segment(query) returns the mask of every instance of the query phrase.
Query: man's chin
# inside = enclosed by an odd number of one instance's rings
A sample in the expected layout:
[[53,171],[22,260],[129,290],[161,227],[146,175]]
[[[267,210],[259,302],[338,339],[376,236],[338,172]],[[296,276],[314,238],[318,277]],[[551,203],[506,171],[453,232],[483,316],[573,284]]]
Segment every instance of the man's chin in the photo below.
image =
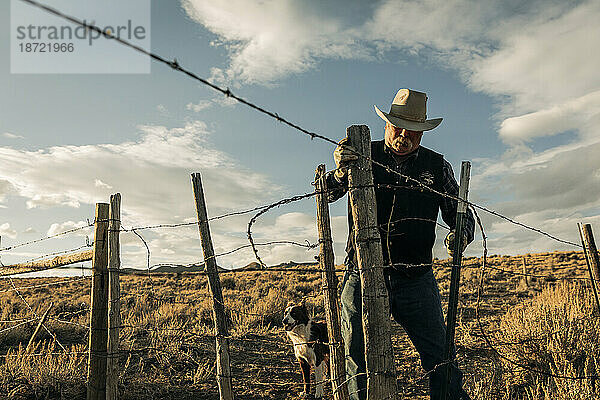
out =
[[414,149],[411,145],[410,147],[394,148],[392,146],[391,150],[392,150],[394,154],[401,156],[405,156],[413,152],[414,150]]

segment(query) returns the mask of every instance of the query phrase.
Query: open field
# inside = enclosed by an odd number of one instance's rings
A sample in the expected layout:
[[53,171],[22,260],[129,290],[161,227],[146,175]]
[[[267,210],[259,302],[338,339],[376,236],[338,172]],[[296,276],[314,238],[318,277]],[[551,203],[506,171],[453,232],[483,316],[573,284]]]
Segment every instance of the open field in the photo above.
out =
[[[488,258],[480,309],[482,326],[498,353],[527,368],[511,365],[486,345],[476,317],[481,259],[473,258],[464,260],[457,332],[458,360],[465,372],[466,389],[475,399],[596,399],[600,392],[593,379],[567,379],[547,376],[527,369],[571,377],[597,375],[600,368],[599,324],[587,278],[587,268],[581,252],[555,252],[514,257],[494,256]],[[123,399],[218,399],[215,378],[211,304],[205,275],[181,273],[146,276],[125,276],[121,278],[123,327],[121,335],[121,372],[120,390]],[[0,354],[5,355],[0,360],[0,399],[85,398],[90,279],[74,278],[14,279],[29,308],[6,280],[0,281]],[[306,298],[314,316],[323,317],[320,275],[315,272],[264,272],[222,273],[221,279],[232,328],[230,346],[234,389],[238,399],[294,399],[300,390],[301,378],[289,343],[281,326],[282,312],[288,302]],[[415,352],[400,326],[393,323],[394,343],[399,390],[406,399],[427,399],[427,383]],[[41,332],[35,349],[25,350],[36,323],[26,321],[43,312],[54,302],[47,326],[67,350],[66,355],[47,332]],[[435,268],[443,297],[447,299],[450,270],[446,261],[440,261]],[[529,277],[521,276],[524,262]]]

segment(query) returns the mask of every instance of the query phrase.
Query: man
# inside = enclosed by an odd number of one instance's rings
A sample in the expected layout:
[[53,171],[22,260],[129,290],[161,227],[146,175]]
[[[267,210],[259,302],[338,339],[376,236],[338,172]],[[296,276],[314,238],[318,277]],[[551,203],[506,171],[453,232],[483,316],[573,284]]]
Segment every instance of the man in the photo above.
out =
[[[439,400],[444,378],[444,347],[446,330],[438,287],[432,269],[432,249],[434,245],[436,222],[439,210],[451,230],[444,241],[451,256],[455,238],[454,230],[457,208],[457,201],[424,189],[413,182],[378,165],[380,163],[437,191],[454,196],[458,196],[458,186],[450,164],[439,154],[420,145],[423,133],[438,126],[443,118],[426,120],[426,93],[401,88],[396,94],[389,113],[383,112],[375,106],[375,111],[385,122],[385,140],[372,142],[373,173],[377,211],[377,221],[382,243],[384,272],[392,317],[404,328],[420,356],[423,368],[429,372],[430,394],[432,400]],[[348,269],[343,281],[341,298],[342,308],[342,332],[345,346],[348,381],[352,400],[366,399],[365,353],[361,316],[361,289],[355,248],[352,216],[348,213],[349,231],[346,262]],[[347,138],[342,140],[333,155],[338,169],[328,174],[329,201],[335,201],[347,192],[347,166],[358,158]],[[450,399],[470,399],[462,387],[462,373],[455,362],[451,367]],[[474,239],[474,217],[469,211],[465,225],[464,247]]]

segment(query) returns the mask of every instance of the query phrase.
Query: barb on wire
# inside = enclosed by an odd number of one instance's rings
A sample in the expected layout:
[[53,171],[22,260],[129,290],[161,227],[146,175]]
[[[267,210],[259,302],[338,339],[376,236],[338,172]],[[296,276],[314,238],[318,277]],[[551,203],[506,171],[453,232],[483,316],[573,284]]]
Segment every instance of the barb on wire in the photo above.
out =
[[317,195],[317,191],[307,193],[301,195],[297,195],[287,198],[278,201],[267,206],[262,209],[254,216],[250,220],[248,224],[247,233],[250,244],[257,260],[261,266],[265,269],[266,265],[262,260],[259,255],[251,232],[251,228],[256,219],[271,209],[276,208],[282,205],[287,204]]
[[33,240],[13,245],[0,248],[0,252],[7,251],[17,248],[33,244],[54,238],[72,233],[91,227],[94,224],[90,224],[67,230],[63,232],[52,235],[47,236]]
[[20,263],[20,264],[27,263],[47,258],[53,256],[66,254],[70,253],[75,252],[82,249],[92,247],[92,244],[87,243],[84,245],[80,246],[71,249],[58,251],[39,256],[29,259]]

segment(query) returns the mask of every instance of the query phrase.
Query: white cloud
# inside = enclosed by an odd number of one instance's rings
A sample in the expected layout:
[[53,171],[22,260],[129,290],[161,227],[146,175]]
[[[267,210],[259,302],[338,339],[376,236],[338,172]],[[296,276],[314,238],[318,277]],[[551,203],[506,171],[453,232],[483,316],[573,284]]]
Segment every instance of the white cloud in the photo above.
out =
[[[282,193],[282,188],[274,184],[266,177],[248,170],[234,161],[226,154],[213,148],[209,140],[210,133],[203,122],[196,121],[179,128],[168,128],[161,126],[141,126],[140,140],[121,143],[77,146],[58,146],[34,151],[0,148],[0,181],[12,190],[6,193],[24,197],[28,207],[79,207],[97,202],[107,202],[111,193],[119,191],[122,195],[122,220],[125,227],[178,222],[197,219],[190,179],[191,172],[201,172],[209,215],[217,215],[228,211],[249,208],[272,200],[270,193]],[[191,259],[198,262],[199,243],[197,233],[193,227],[165,230],[145,230],[140,232],[152,246],[153,263],[168,255],[170,259]],[[145,265],[145,249],[138,238],[131,233],[123,233],[123,244],[129,246],[124,258],[128,265]],[[67,221],[52,224],[46,234],[53,235],[86,223]],[[247,220],[228,228],[244,237]],[[227,248],[233,242],[226,239],[221,245]],[[224,234],[215,228],[215,236]]]
[[4,137],[10,139],[23,139],[24,137],[20,135],[14,134],[9,132],[5,132],[1,135]]
[[[600,63],[600,54],[594,50],[600,42],[600,28],[596,22],[600,11],[600,4],[596,1],[589,1],[574,5],[563,3],[562,7],[555,6],[545,7],[544,12],[534,16],[524,24],[522,19],[514,18],[496,26],[504,28],[495,32],[498,43],[497,49],[490,55],[473,61],[469,67],[473,72],[470,81],[473,88],[495,95],[508,96],[510,101],[506,104],[508,112],[524,114],[557,106],[595,91],[600,87],[600,77],[596,72]],[[564,11],[561,7],[570,8]]]
[[14,192],[14,189],[11,183],[8,181],[0,178],[0,203],[4,202],[7,195]]
[[[71,221],[67,221],[60,223],[55,223],[51,224],[47,231],[46,236],[52,236],[72,230],[78,228],[82,228],[88,225],[85,221],[77,221],[79,222]],[[87,229],[82,229],[72,233],[77,236],[83,236],[90,235],[91,231],[91,228],[85,228]]]
[[[225,154],[212,148],[207,140],[208,132],[202,122],[192,122],[181,128],[170,129],[159,126],[141,126],[142,135],[139,141],[122,143],[79,146],[58,146],[43,150],[30,151],[0,148],[0,179],[9,183],[19,195],[27,198],[29,207],[65,205],[75,207],[100,201],[106,201],[110,193],[106,184],[95,184],[96,180],[102,183],[110,181],[114,190],[122,192],[132,214],[146,220],[163,220],[169,215],[189,215],[193,209],[190,190],[189,173],[196,171],[202,172],[206,186],[215,189],[206,191],[210,204],[218,204],[220,209],[239,206],[240,201],[249,204],[255,199],[263,198],[263,190],[271,185],[265,177],[251,172],[238,165]],[[190,198],[189,203],[180,200]]]
[[203,100],[195,104],[193,103],[189,103],[186,105],[186,109],[191,111],[198,112],[207,109],[211,107],[213,103],[207,100]]
[[208,100],[201,100],[197,103],[189,103],[186,105],[186,109],[197,113],[208,109],[216,105],[223,107],[232,107],[236,105],[238,101],[232,98],[223,96],[218,96]]
[[28,209],[39,208],[47,208],[59,205],[67,206],[75,208],[80,208],[80,202],[67,194],[57,193],[52,193],[50,194],[33,194],[30,199],[26,201],[26,205]]
[[583,96],[572,99],[567,99],[551,107],[527,114],[516,117],[507,118],[502,123],[499,132],[500,137],[509,142],[518,141],[530,141],[539,137],[550,136],[571,130],[577,130],[588,125],[589,121],[600,113],[600,91],[594,91]]
[[14,229],[10,228],[10,224],[8,223],[4,223],[0,225],[0,236],[5,236],[14,239],[17,237],[17,233]]
[[109,185],[105,183],[99,179],[95,179],[94,182],[94,186],[96,187],[108,189],[112,189],[112,186]]
[[267,1],[255,2],[243,0],[183,0],[182,5],[189,16],[216,34],[219,38],[218,45],[225,45],[230,54],[231,61],[227,70],[213,69],[213,80],[240,80],[251,83],[272,82],[287,75],[303,72],[310,68],[321,58],[367,58],[371,52],[356,43],[362,40],[349,20],[338,18],[350,10],[369,9],[358,1],[348,1],[343,8],[324,3],[309,4],[290,0]]

